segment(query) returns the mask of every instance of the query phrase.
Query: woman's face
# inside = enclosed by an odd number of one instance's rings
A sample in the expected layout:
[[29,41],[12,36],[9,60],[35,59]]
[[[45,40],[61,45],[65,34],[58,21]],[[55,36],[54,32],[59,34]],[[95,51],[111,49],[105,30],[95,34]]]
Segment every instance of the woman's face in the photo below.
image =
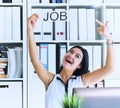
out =
[[65,55],[63,59],[62,64],[63,68],[74,71],[78,68],[81,68],[81,65],[80,65],[82,61],[83,57],[83,55],[82,51],[78,48],[74,48],[70,50],[65,54]]

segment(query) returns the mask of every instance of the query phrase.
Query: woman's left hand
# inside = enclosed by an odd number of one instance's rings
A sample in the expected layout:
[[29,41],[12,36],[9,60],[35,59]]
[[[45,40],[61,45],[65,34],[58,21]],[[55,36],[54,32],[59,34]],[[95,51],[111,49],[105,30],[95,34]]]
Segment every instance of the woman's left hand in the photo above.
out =
[[104,24],[100,21],[96,19],[96,21],[100,26],[101,27],[97,28],[98,33],[106,38],[106,40],[112,40],[112,34],[109,30],[108,25],[109,22],[107,20],[105,24]]

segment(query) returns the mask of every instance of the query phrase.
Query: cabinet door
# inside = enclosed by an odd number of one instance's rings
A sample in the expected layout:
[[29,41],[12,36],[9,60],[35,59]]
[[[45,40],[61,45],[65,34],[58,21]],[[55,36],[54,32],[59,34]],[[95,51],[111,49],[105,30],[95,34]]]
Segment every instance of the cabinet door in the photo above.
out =
[[0,82],[0,108],[22,108],[22,82]]

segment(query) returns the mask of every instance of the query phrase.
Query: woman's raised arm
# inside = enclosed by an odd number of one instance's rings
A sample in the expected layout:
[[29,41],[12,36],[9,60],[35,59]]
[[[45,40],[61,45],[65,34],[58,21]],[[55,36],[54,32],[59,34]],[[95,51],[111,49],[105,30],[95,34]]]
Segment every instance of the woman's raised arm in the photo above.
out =
[[47,88],[49,83],[51,80],[53,76],[53,74],[49,72],[49,71],[44,68],[44,66],[39,59],[38,54],[36,43],[34,39],[34,32],[35,26],[39,17],[37,14],[34,14],[28,18],[28,30],[27,28],[28,34],[28,40],[29,52],[31,61],[35,69],[35,70],[40,78],[43,82],[44,83],[46,88]]
[[106,41],[107,48],[107,52],[105,65],[101,68],[93,71],[93,72],[85,74],[81,77],[83,77],[83,84],[86,86],[90,86],[88,85],[94,84],[102,80],[111,73],[113,72],[114,68],[114,47],[113,42],[112,35],[109,30],[108,27],[108,21],[104,24],[98,20],[95,21],[99,24],[99,26],[101,27],[97,28],[99,34],[105,37]]

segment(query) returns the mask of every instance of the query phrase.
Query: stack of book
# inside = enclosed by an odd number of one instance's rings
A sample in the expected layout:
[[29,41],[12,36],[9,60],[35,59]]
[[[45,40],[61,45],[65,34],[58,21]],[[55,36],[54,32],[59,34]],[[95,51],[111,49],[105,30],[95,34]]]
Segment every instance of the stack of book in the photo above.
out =
[[23,57],[23,52],[21,47],[8,48],[4,46],[0,46],[0,78],[21,78],[22,76]]

